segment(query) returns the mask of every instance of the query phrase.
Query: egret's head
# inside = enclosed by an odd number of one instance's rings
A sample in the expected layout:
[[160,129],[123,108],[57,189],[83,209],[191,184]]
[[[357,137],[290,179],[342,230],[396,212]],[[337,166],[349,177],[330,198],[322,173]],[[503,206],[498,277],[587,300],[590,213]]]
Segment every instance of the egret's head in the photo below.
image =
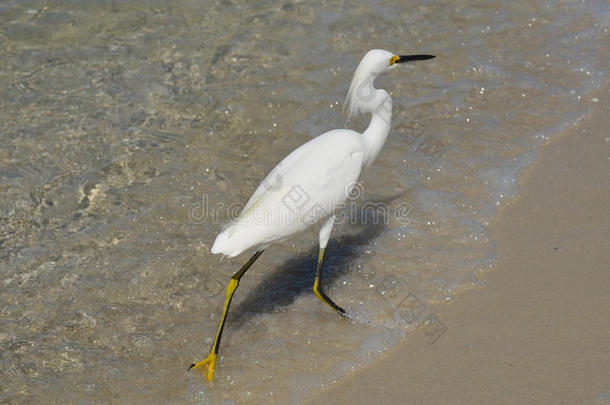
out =
[[347,94],[345,103],[348,113],[348,117],[365,110],[365,107],[370,100],[368,100],[373,93],[373,85],[375,78],[384,73],[394,69],[398,64],[406,62],[431,59],[435,57],[431,55],[397,55],[388,51],[379,49],[372,49],[366,53],[360,62],[355,72]]

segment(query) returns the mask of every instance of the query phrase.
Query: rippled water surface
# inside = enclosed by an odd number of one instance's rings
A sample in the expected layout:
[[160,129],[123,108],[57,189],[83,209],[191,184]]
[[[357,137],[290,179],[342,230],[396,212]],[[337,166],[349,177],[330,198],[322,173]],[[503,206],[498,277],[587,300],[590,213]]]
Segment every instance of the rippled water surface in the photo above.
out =
[[[349,2],[233,1],[119,2],[103,1],[12,1],[0,3],[0,402],[165,403],[293,403],[361,366],[419,324],[428,329],[431,343],[442,336],[444,325],[434,314],[434,307],[464,289],[481,284],[477,274],[491,266],[497,253],[486,229],[498,208],[518,194],[517,175],[534,161],[538,145],[585,117],[595,98],[590,94],[607,79],[606,67],[598,62],[599,44],[608,40],[609,6],[603,1],[553,1]],[[264,176],[287,152],[322,132],[346,125],[340,109],[353,69],[365,51],[376,46],[399,53],[433,53],[437,59],[402,67],[377,82],[394,96],[393,129],[381,154],[362,180],[327,248],[324,282],[329,295],[350,312],[350,320],[340,318],[312,295],[318,231],[307,231],[294,240],[268,249],[243,279],[225,329],[216,380],[209,384],[185,367],[206,356],[216,327],[227,280],[248,257],[221,260],[209,250],[216,234],[239,210]],[[359,117],[347,125],[362,131],[369,117]]]

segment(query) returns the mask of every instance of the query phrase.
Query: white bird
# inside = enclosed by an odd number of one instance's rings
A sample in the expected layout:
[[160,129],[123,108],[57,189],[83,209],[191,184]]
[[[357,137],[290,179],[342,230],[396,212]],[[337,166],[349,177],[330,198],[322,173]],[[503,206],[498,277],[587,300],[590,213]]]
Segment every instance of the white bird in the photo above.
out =
[[385,142],[391,126],[392,100],[387,91],[373,87],[376,77],[395,68],[400,63],[435,58],[431,55],[397,55],[384,50],[374,49],[367,52],[358,65],[347,93],[345,105],[349,116],[360,113],[371,113],[372,117],[369,125],[362,134],[348,129],[338,129],[327,132],[300,146],[283,159],[264,179],[253,194],[236,220],[218,234],[211,250],[214,254],[220,253],[232,257],[250,249],[255,249],[255,253],[243,267],[230,278],[221,318],[217,333],[207,358],[193,364],[188,369],[208,368],[208,380],[213,378],[222,333],[231,300],[241,278],[249,268],[268,246],[286,239],[323,220],[319,235],[319,253],[317,269],[313,290],[316,296],[340,314],[346,312],[323,293],[320,283],[323,257],[335,220],[335,211],[341,208],[364,168],[372,164]]

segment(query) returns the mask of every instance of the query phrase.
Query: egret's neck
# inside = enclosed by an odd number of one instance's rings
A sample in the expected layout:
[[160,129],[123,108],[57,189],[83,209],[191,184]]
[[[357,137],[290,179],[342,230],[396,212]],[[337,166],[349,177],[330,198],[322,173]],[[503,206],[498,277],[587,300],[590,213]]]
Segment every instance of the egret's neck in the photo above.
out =
[[375,159],[379,153],[385,142],[391,126],[392,106],[392,101],[390,96],[385,90],[379,89],[375,89],[375,100],[370,111],[372,115],[371,120],[369,125],[362,135],[364,139],[365,149],[365,154],[363,163],[365,167],[369,166]]

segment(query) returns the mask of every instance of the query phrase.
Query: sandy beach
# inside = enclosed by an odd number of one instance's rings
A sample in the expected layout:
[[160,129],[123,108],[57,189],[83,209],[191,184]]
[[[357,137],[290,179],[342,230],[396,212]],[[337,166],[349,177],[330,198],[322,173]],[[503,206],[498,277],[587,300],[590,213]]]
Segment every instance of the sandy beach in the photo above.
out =
[[445,333],[431,345],[424,329],[418,330],[397,346],[387,351],[371,365],[349,376],[315,398],[311,403],[346,404],[516,404],[610,404],[610,325],[607,320],[610,310],[610,218],[607,211],[610,198],[610,102],[608,87],[594,95],[597,101],[591,116],[542,149],[536,164],[521,177],[522,196],[502,210],[492,228],[492,236],[497,241],[500,257],[494,269],[482,276],[487,286],[461,294],[453,303],[439,306],[437,316],[447,328]]
[[[608,80],[608,2],[601,0],[563,1],[544,0],[443,2],[365,1],[337,2],[212,1],[136,2],[7,0],[0,7],[0,403],[292,404],[299,403],[601,403],[609,401],[608,258],[608,91],[600,92]],[[230,277],[261,247],[268,247],[240,282],[226,319],[213,382],[187,366],[206,357],[217,333]],[[266,244],[334,211],[337,215],[324,256],[320,286],[350,317],[343,319],[314,295],[320,236],[318,224],[273,247]],[[323,133],[340,128],[366,133],[360,143],[351,135],[286,165],[285,156]],[[256,210],[229,244],[244,253],[233,258],[211,253],[218,234]],[[447,329],[430,344],[430,329],[416,330],[428,318]],[[348,120],[350,86],[363,104]],[[384,58],[358,69],[369,50]],[[259,188],[257,204],[244,207]],[[425,309],[415,315],[409,311],[411,303]],[[287,173],[268,176],[276,166]]]

